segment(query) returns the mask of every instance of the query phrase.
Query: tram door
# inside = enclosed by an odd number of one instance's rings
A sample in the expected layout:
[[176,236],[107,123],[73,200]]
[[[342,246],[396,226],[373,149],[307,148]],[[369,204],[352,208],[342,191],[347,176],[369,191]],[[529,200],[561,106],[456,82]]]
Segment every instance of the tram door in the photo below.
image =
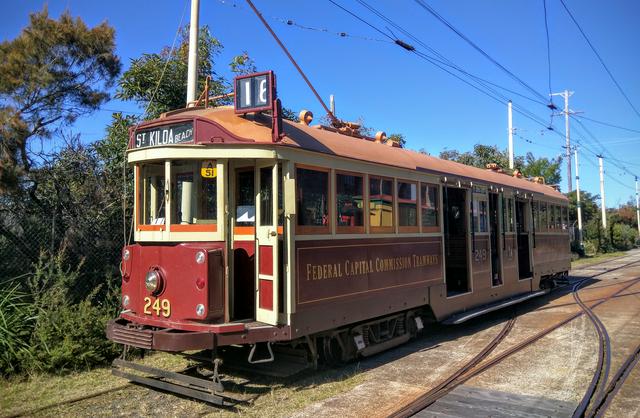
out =
[[499,223],[499,195],[496,193],[489,193],[489,212],[490,232],[491,262],[492,286],[499,286],[503,284],[501,264],[501,247],[499,244]]
[[518,276],[520,280],[532,277],[530,257],[530,229],[528,211],[528,202],[520,200],[516,200],[516,227],[518,256]]
[[277,324],[280,300],[278,300],[280,275],[278,225],[279,215],[278,206],[279,174],[277,161],[271,161],[266,163],[257,163],[255,170],[255,184],[257,188],[256,203],[256,278],[255,282],[256,298],[256,320],[262,322],[273,325]]
[[448,187],[444,187],[443,199],[444,215],[444,235],[445,257],[445,269],[447,296],[451,297],[460,294],[470,292],[469,281],[468,257],[467,190],[458,188]]

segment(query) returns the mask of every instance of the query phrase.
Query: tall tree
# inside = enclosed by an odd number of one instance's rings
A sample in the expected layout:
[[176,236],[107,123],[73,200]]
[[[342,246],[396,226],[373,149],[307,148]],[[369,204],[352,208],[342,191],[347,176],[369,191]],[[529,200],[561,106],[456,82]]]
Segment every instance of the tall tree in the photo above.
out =
[[[120,80],[116,96],[123,100],[134,100],[146,109],[144,119],[152,119],[167,111],[185,107],[187,84],[189,32],[189,26],[181,28],[179,44],[176,48],[164,47],[160,53],[147,53],[131,61],[130,68],[124,72]],[[230,84],[214,70],[215,60],[223,48],[220,42],[212,36],[207,26],[202,26],[199,31],[198,50],[198,91],[203,91],[206,77],[211,77],[210,90],[210,95],[221,95],[230,90]],[[251,59],[243,54],[242,58],[235,57],[231,67],[238,72],[243,72],[247,66],[253,66]]]
[[108,90],[112,85],[120,71],[121,65],[115,53],[114,30],[106,22],[89,29],[81,19],[72,17],[67,11],[57,20],[50,19],[46,6],[41,12],[31,14],[29,24],[16,39],[0,43],[0,167],[0,193],[15,191],[26,185],[33,194],[37,183],[27,176],[33,163],[33,156],[29,151],[29,142],[35,138],[50,138],[53,132],[71,124],[80,116],[98,109],[109,97]]
[[[453,161],[480,168],[486,168],[487,164],[491,163],[495,163],[504,168],[508,167],[509,160],[507,150],[500,150],[496,145],[489,145],[475,144],[472,152],[471,150],[463,153],[457,150],[445,150],[440,153],[440,158]],[[557,184],[561,181],[560,166],[563,159],[560,157],[554,159],[542,158],[536,158],[532,153],[528,152],[525,156],[515,156],[514,161],[514,167],[522,172],[525,177],[535,177],[540,176],[545,177],[547,184]]]

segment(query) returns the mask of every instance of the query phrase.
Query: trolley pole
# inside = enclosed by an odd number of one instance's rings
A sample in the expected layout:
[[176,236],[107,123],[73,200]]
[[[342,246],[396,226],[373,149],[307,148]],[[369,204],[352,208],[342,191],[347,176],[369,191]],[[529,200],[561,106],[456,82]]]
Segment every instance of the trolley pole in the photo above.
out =
[[198,43],[199,21],[199,0],[191,0],[191,7],[190,30],[189,43],[188,66],[187,95],[186,101],[188,106],[196,100],[197,90],[197,78],[198,56]]
[[581,248],[583,244],[582,215],[580,195],[580,188],[579,181],[580,179],[579,174],[578,151],[577,146],[574,151],[575,155],[575,162],[576,184],[577,217],[578,225],[578,241]]
[[513,101],[509,100],[508,105],[508,143],[509,165],[509,169],[514,170],[514,157],[513,136],[512,113],[512,102]]
[[574,113],[569,110],[569,97],[574,93],[570,91],[566,90],[564,92],[558,93],[552,93],[551,96],[563,96],[565,104],[564,111],[560,113],[565,115],[565,123],[566,151],[565,155],[567,162],[567,183],[568,187],[567,192],[571,192],[572,190],[571,156],[570,137],[569,117],[571,113]]
[[603,159],[602,155],[598,155],[599,161],[600,186],[601,202],[602,225],[605,230],[607,226],[606,209],[605,202],[604,179]]
[[638,178],[636,175],[635,179],[636,197],[636,208],[637,220],[639,235],[640,233],[640,201],[638,185]]

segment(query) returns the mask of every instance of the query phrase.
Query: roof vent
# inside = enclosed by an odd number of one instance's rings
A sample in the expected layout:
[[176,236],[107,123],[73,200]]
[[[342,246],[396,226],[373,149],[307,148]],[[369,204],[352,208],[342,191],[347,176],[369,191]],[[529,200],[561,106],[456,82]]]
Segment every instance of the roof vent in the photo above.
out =
[[299,116],[299,122],[303,124],[308,126],[313,120],[313,113],[310,111],[304,109],[300,111]]
[[386,141],[387,140],[387,136],[385,132],[383,131],[377,131],[375,135],[375,142],[377,143],[381,143]]
[[533,182],[540,184],[546,184],[545,182],[545,178],[541,176],[538,176],[533,178]]
[[520,178],[524,177],[523,176],[520,170],[516,169],[513,172],[513,177]]

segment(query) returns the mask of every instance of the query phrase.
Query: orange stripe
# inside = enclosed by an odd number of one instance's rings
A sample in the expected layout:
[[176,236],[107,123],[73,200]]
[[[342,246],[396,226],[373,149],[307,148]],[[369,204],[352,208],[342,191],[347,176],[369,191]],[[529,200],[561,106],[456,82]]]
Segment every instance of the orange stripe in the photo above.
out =
[[166,226],[164,225],[138,225],[137,229],[141,231],[162,231],[166,230]]
[[174,232],[217,232],[217,224],[171,224],[171,231]]
[[234,234],[237,235],[255,235],[255,227],[251,226],[235,226],[234,229]]

